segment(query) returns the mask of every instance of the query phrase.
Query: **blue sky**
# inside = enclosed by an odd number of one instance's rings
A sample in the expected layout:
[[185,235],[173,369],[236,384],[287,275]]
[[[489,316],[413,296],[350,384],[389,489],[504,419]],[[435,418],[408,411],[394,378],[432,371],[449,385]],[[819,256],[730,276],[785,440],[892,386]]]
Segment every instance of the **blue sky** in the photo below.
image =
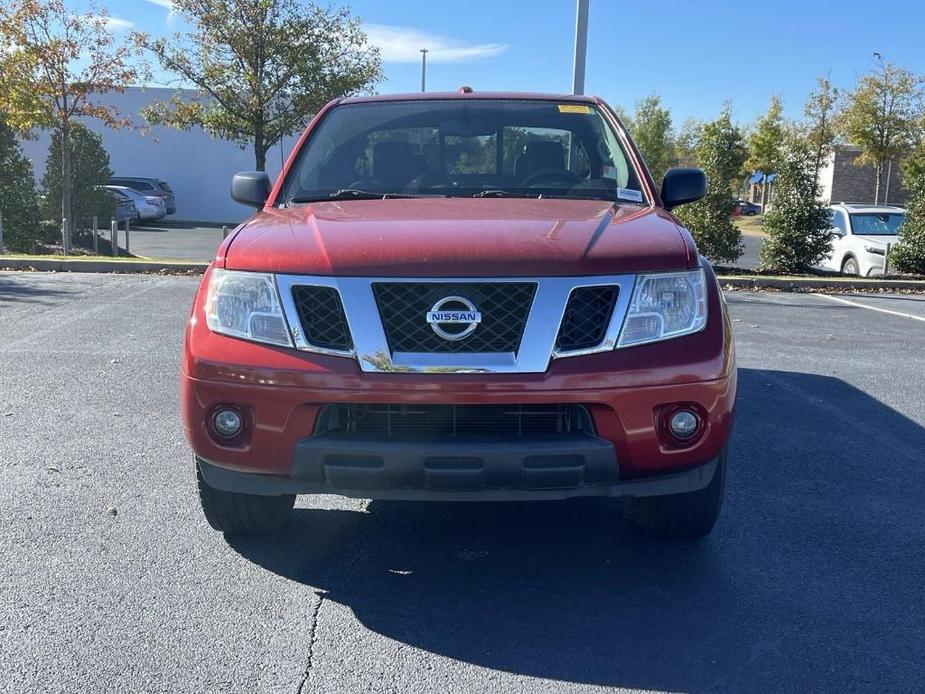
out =
[[[885,0],[876,3],[859,0],[774,0],[768,3],[719,0],[643,2],[625,0],[591,0],[589,43],[586,90],[631,110],[637,100],[653,92],[660,94],[678,125],[687,117],[710,118],[730,99],[736,120],[746,124],[764,111],[771,92],[783,96],[786,116],[797,118],[817,76],[830,72],[836,86],[851,88],[857,76],[873,68],[873,51],[920,74],[925,73],[925,52],[922,48],[922,30],[925,25],[925,4],[915,0]],[[429,47],[427,90],[452,90],[466,83],[478,90],[570,91],[571,84],[575,2],[571,0],[357,0],[347,3],[364,22],[371,39],[381,47],[387,79],[376,87],[381,93],[420,90],[420,47]],[[133,28],[159,34],[183,28],[169,10],[170,0],[101,0],[113,17],[112,30],[118,34]]]

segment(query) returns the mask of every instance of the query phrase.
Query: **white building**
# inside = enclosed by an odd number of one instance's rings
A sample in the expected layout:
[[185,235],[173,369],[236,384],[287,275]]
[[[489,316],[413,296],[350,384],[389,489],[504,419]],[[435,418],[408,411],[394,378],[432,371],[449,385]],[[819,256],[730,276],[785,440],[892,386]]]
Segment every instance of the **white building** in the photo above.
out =
[[[142,88],[132,87],[121,93],[106,93],[104,100],[118,109],[121,116],[131,119],[135,127],[116,130],[108,128],[96,119],[85,119],[88,128],[101,134],[104,146],[110,157],[110,166],[116,176],[156,177],[168,182],[176,195],[177,212],[168,219],[214,222],[234,224],[250,215],[253,210],[232,201],[229,196],[230,180],[235,172],[255,169],[252,149],[241,149],[232,142],[211,137],[199,127],[186,131],[147,126],[138,114],[142,108],[150,102],[168,99],[177,90],[169,88]],[[22,142],[25,155],[32,160],[35,176],[38,181],[44,172],[50,137],[49,132],[37,131],[38,139]],[[281,169],[281,156],[287,156],[296,137],[290,137],[267,153],[267,169],[273,180]]]

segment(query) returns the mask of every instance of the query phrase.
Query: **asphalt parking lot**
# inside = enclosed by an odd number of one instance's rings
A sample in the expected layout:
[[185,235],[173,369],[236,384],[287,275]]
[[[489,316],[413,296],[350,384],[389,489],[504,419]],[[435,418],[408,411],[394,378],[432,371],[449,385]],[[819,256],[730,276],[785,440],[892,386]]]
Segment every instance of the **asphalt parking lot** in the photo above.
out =
[[[149,223],[130,226],[129,251],[134,255],[148,258],[210,262],[222,240],[222,225],[177,221],[166,219],[156,223]],[[125,248],[124,230],[120,232],[120,248]],[[229,223],[228,228],[232,229],[237,225]],[[108,234],[103,234],[108,239]]]
[[206,526],[197,503],[191,458],[179,426],[176,372],[181,334],[197,278],[101,275],[0,273],[0,670],[0,692],[559,692],[664,690],[690,692],[921,691],[925,675],[925,349],[925,298],[893,295],[825,297],[803,294],[729,293],[741,371],[725,509],[711,538],[694,545],[650,542],[631,532],[621,503],[604,501],[493,505],[392,504],[303,496],[286,531],[273,538],[229,541]]

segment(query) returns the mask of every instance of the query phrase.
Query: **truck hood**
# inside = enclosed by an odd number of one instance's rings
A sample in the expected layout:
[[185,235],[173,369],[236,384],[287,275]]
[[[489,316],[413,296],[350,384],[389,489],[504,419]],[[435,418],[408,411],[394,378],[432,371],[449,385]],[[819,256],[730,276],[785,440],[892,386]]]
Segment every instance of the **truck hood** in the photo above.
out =
[[569,276],[680,269],[694,266],[698,260],[690,238],[664,209],[591,200],[519,199],[416,198],[313,203],[290,208],[263,210],[243,225],[220,250],[216,263],[230,269],[317,275],[356,276],[460,277],[519,276]]

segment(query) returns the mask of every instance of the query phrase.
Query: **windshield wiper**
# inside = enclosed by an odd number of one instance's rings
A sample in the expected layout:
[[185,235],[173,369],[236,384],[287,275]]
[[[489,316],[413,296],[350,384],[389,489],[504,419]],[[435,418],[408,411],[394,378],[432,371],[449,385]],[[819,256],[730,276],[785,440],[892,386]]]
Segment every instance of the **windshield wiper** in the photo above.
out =
[[480,198],[519,198],[542,199],[561,199],[584,200],[601,200],[615,203],[622,202],[616,200],[612,197],[605,194],[593,195],[580,195],[540,193],[521,193],[513,192],[497,189],[488,189],[475,194],[471,197]]
[[475,194],[471,197],[478,198],[486,198],[490,197],[503,198],[534,198],[538,199],[543,197],[543,194],[523,193],[518,193],[497,189],[488,189]]
[[381,193],[356,189],[348,188],[338,190],[326,195],[300,196],[294,196],[287,201],[287,205],[294,204],[338,200],[363,200],[403,198],[412,198],[417,196],[411,194],[393,193],[389,192]]

